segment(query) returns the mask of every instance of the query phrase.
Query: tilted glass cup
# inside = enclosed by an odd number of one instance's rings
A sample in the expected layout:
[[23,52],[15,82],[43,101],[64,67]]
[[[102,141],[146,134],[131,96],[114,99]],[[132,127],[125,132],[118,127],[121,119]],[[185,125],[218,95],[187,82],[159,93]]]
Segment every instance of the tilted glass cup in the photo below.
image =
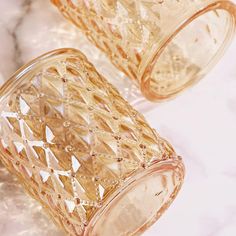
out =
[[72,22],[81,30],[86,34],[89,40],[106,53],[113,63],[130,78],[136,81],[142,92],[147,99],[154,101],[159,101],[173,97],[198,81],[215,65],[229,44],[235,31],[236,11],[236,7],[231,1],[225,0],[155,0],[80,0],[50,0],[57,6],[64,16]]
[[81,52],[73,49],[60,49],[48,53],[36,59],[17,71],[9,81],[4,84],[0,91],[0,150],[1,160],[11,173],[15,174],[31,196],[40,202],[56,223],[64,229],[69,235],[114,235],[136,235],[142,232],[157,220],[173,201],[182,185],[184,176],[184,167],[181,159],[175,152],[168,142],[159,136],[147,123],[143,116],[135,110],[119,95],[118,91],[101,76]]

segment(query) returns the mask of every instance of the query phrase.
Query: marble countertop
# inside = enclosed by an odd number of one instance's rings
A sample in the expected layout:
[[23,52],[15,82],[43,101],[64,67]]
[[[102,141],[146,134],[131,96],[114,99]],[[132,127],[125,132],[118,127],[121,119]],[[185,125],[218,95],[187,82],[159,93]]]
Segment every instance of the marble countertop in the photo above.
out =
[[[182,190],[174,203],[158,222],[148,231],[143,235],[148,236],[190,236],[236,236],[236,230],[236,105],[236,39],[218,65],[197,85],[175,99],[161,104],[154,104],[146,101],[140,94],[132,83],[120,72],[115,69],[104,55],[91,45],[79,31],[69,23],[65,21],[48,0],[0,0],[0,83],[6,81],[12,73],[27,61],[43,53],[53,49],[64,47],[71,47],[78,48],[84,52],[102,74],[112,82],[120,91],[124,97],[145,115],[151,126],[157,129],[162,136],[169,140],[184,159],[186,166],[186,179]],[[25,194],[15,179],[0,165],[0,235],[7,236],[63,236],[62,232],[58,231],[46,217],[37,203]]]

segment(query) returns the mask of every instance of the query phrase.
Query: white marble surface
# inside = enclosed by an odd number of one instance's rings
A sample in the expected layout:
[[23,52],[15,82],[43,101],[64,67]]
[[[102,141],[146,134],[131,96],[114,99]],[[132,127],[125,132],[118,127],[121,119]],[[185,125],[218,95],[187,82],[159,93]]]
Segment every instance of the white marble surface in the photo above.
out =
[[[98,70],[117,86],[126,98],[145,114],[151,125],[155,128],[174,145],[176,149],[184,158],[187,173],[185,183],[181,192],[174,203],[159,221],[144,236],[151,236],[232,236],[236,236],[236,89],[236,40],[232,45],[225,56],[209,75],[196,86],[174,100],[160,104],[152,104],[144,100],[140,95],[135,86],[111,65],[103,54],[87,43],[85,39],[71,24],[67,23],[47,0],[0,0],[0,80],[2,84],[22,64],[47,51],[61,47],[73,47],[81,49],[96,66]],[[25,195],[14,179],[1,167],[0,172],[0,235],[7,236],[37,236],[41,235],[52,236],[62,235],[42,213],[38,204]]]

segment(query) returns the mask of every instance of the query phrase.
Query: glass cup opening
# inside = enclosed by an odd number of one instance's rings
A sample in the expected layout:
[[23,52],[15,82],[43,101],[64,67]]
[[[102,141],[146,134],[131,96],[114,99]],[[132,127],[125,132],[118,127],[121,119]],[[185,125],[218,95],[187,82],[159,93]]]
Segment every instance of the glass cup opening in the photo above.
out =
[[152,100],[159,100],[168,98],[175,95],[201,79],[207,72],[217,61],[226,48],[232,37],[234,30],[234,20],[233,13],[225,9],[206,9],[192,17],[189,21],[185,22],[165,44],[155,57],[151,64],[151,68],[147,69],[143,77],[143,86],[142,91]]

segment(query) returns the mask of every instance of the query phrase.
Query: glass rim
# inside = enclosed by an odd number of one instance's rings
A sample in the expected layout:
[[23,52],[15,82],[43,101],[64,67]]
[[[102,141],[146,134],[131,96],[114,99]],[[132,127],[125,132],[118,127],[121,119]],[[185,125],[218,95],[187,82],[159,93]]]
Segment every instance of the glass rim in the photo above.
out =
[[202,7],[198,8],[194,8],[194,12],[188,17],[175,26],[173,30],[163,38],[162,42],[153,49],[154,53],[150,54],[146,61],[142,61],[141,68],[144,68],[141,74],[140,79],[140,88],[142,92],[147,99],[151,101],[160,102],[164,100],[168,100],[172,99],[182,92],[191,87],[201,79],[201,77],[195,80],[191,80],[184,86],[177,90],[172,93],[165,95],[161,95],[154,92],[150,84],[151,81],[150,76],[155,68],[155,65],[164,50],[175,37],[185,28],[195,20],[205,14],[215,10],[225,10],[230,16],[232,21],[223,43],[219,47],[214,57],[210,59],[209,63],[202,69],[201,74],[203,74],[203,71],[207,71],[211,69],[217,62],[222,54],[227,48],[232,40],[236,31],[236,4],[230,1],[226,0],[218,0],[216,1],[206,2],[202,4]]
[[13,87],[13,86],[17,86],[19,84],[24,80],[24,76],[32,70],[36,68],[40,63],[44,63],[45,60],[49,60],[54,57],[66,54],[76,55],[76,54],[85,56],[86,57],[82,52],[77,49],[73,48],[59,48],[57,49],[51,50],[45,53],[44,53],[28,62],[15,71],[0,87],[0,103],[1,101],[3,96],[10,93]]

